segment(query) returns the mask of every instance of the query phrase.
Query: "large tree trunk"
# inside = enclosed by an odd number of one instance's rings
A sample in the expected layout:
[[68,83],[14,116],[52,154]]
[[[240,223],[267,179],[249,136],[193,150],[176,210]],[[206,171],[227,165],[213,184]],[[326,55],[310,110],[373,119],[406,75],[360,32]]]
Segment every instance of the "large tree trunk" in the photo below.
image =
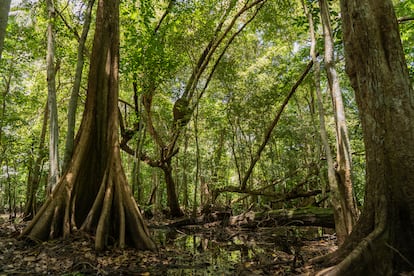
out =
[[22,235],[35,240],[44,240],[61,236],[65,237],[79,229],[96,235],[95,246],[99,251],[109,244],[114,244],[122,248],[127,245],[142,249],[156,250],[154,242],[149,238],[149,233],[136,203],[129,188],[121,162],[118,135],[118,74],[119,52],[119,0],[99,0],[96,22],[96,27],[89,74],[87,98],[83,118],[76,141],[74,153],[69,167],[52,194],[47,200],[31,223],[27,226]]
[[414,270],[414,120],[414,92],[411,85],[400,39],[397,22],[391,1],[355,0],[342,0],[341,2],[347,71],[356,94],[357,103],[360,111],[366,150],[366,189],[364,209],[359,220],[350,236],[339,250],[328,259],[332,263],[341,263],[323,272],[329,275],[396,275],[400,271]]
[[8,19],[8,16],[10,8],[11,0],[2,0],[0,7],[0,61],[1,59],[2,53],[6,31]]

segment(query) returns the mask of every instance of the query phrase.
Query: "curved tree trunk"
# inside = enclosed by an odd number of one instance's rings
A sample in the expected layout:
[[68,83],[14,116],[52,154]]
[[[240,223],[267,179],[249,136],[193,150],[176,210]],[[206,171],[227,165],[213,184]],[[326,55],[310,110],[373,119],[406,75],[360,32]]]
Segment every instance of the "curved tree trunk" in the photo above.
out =
[[341,0],[347,71],[354,89],[361,117],[366,151],[366,189],[364,209],[359,220],[350,236],[339,250],[328,258],[331,264],[340,263],[320,274],[333,275],[396,275],[400,272],[414,270],[414,123],[414,92],[410,81],[399,34],[397,22],[391,1],[355,0]]
[[45,240],[61,236],[66,237],[78,229],[96,235],[95,246],[99,251],[109,244],[114,244],[122,248],[127,245],[142,249],[156,250],[154,242],[150,239],[148,231],[127,183],[126,177],[121,164],[120,151],[118,136],[118,74],[119,52],[119,0],[99,0],[96,22],[96,27],[89,74],[87,98],[83,118],[76,141],[74,153],[68,169],[54,190],[41,209],[22,234],[34,240]]

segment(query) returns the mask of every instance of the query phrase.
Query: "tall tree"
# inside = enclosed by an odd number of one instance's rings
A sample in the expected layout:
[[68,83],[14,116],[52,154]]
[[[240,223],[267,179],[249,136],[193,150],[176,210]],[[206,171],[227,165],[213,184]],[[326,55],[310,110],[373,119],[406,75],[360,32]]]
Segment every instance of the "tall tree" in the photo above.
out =
[[[158,148],[159,155],[153,158],[146,154],[141,154],[141,160],[153,167],[157,167],[163,170],[167,191],[167,203],[170,210],[170,215],[174,217],[182,216],[183,212],[180,208],[178,198],[176,184],[173,177],[173,172],[172,159],[178,152],[177,142],[183,130],[190,120],[195,109],[207,88],[221,59],[235,39],[256,16],[266,0],[258,0],[251,2],[246,2],[240,5],[236,5],[236,1],[232,1],[227,3],[218,9],[220,19],[217,23],[211,35],[204,46],[202,51],[197,54],[198,58],[194,61],[191,72],[178,98],[175,102],[173,108],[174,121],[169,130],[169,135],[164,135],[163,131],[157,127],[157,122],[153,119],[155,112],[153,106],[154,99],[160,87],[162,77],[157,71],[163,71],[158,66],[165,67],[165,60],[157,64],[149,63],[142,73],[143,77],[142,84],[142,103],[144,107],[143,117],[145,121],[146,129]],[[160,33],[162,24],[171,9],[177,3],[171,0],[165,12],[158,22],[155,28],[151,29],[151,41],[159,48],[164,42]],[[122,148],[134,155],[134,151],[127,146],[128,139],[123,139]],[[147,52],[151,55],[157,55],[158,53],[145,49],[140,52]],[[246,20],[239,24],[244,16],[248,16]],[[146,59],[150,60],[155,57],[146,56]],[[201,93],[194,93],[200,88]]]
[[0,11],[0,61],[1,59],[2,53],[6,31],[8,19],[9,12],[10,10],[11,0],[1,0]]
[[325,119],[325,112],[323,104],[323,99],[320,76],[321,78],[320,61],[318,60],[317,43],[315,30],[315,26],[312,13],[311,13],[303,0],[301,1],[308,19],[311,42],[310,54],[314,64],[314,79],[316,94],[316,103],[318,108],[320,135],[323,148],[324,149],[327,163],[327,168],[328,182],[330,190],[330,203],[334,211],[335,227],[338,242],[340,245],[348,234],[346,219],[344,216],[342,205],[343,199],[339,190],[339,180],[336,176],[336,174],[332,152],[329,142]]
[[322,27],[324,36],[324,62],[328,80],[329,87],[331,94],[335,121],[336,131],[337,167],[336,172],[338,176],[338,186],[341,199],[341,204],[340,209],[342,220],[342,228],[347,236],[351,231],[358,218],[358,212],[353,191],[352,178],[352,162],[350,142],[340,84],[340,80],[336,69],[334,53],[334,43],[329,10],[329,6],[327,0],[319,0]]
[[89,32],[92,10],[95,0],[89,0],[87,7],[84,14],[84,20],[82,32],[81,36],[79,38],[79,42],[77,52],[77,61],[75,74],[73,86],[68,108],[68,127],[66,136],[64,157],[62,169],[64,171],[68,167],[73,153],[74,143],[75,130],[76,118],[76,112],[77,108],[82,76],[83,69],[84,63],[84,56],[86,40]]
[[327,258],[329,264],[337,264],[320,274],[333,275],[395,275],[402,271],[412,271],[414,267],[414,151],[414,105],[414,92],[410,81],[399,32],[397,20],[390,0],[377,1],[369,0],[341,0],[341,8],[343,20],[343,30],[347,71],[354,89],[360,113],[366,150],[366,191],[363,211],[351,234],[339,250]]
[[56,86],[55,75],[56,77],[55,58],[55,21],[56,15],[53,0],[47,0],[48,20],[49,20],[47,30],[47,55],[46,59],[47,65],[48,99],[49,113],[49,169],[48,192],[52,191],[56,185],[59,177],[59,159],[58,142],[59,138],[58,125],[58,113],[57,109]]
[[46,201],[35,217],[21,234],[35,240],[45,240],[61,236],[66,237],[76,230],[86,231],[95,235],[95,248],[100,251],[110,243],[114,243],[121,248],[130,245],[137,248],[155,250],[156,246],[150,238],[149,233],[129,188],[121,162],[118,132],[119,128],[118,111],[118,88],[119,52],[119,0],[99,0],[96,18],[96,26],[88,80],[87,97],[82,122],[75,143],[74,153],[68,169],[62,177],[52,194]]

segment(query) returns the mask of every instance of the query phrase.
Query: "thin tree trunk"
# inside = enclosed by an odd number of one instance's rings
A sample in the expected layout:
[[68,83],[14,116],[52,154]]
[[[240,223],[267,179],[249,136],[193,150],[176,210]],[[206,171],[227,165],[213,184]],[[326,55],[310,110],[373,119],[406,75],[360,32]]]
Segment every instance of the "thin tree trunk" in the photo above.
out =
[[164,163],[162,167],[161,167],[164,173],[167,191],[167,201],[171,217],[179,217],[183,216],[183,212],[180,208],[176,190],[175,183],[173,178],[172,171],[171,160],[168,160],[170,161]]
[[68,167],[73,153],[76,119],[76,112],[78,104],[78,99],[80,91],[81,82],[84,63],[84,59],[85,45],[89,30],[91,18],[92,10],[95,0],[89,0],[87,7],[84,14],[84,21],[83,26],[82,33],[80,37],[77,52],[77,62],[73,87],[69,103],[67,116],[68,118],[68,125],[66,137],[64,157],[62,171],[65,171]]
[[184,131],[184,135],[185,139],[184,144],[183,158],[182,165],[183,171],[182,176],[183,196],[183,204],[186,209],[188,208],[189,202],[188,184],[187,177],[188,173],[187,175],[188,170],[186,168],[188,167],[187,162],[188,162],[187,158],[188,150],[188,139],[186,131]]
[[0,11],[0,59],[1,61],[5,35],[6,37],[6,31],[8,19],[9,12],[10,10],[11,0],[1,0]]
[[336,128],[337,167],[336,171],[339,177],[338,186],[341,195],[343,223],[347,234],[351,233],[353,225],[355,224],[358,218],[358,212],[353,191],[352,178],[352,164],[351,151],[345,113],[338,75],[335,67],[334,52],[334,45],[332,32],[329,15],[329,7],[326,0],[319,0],[324,37],[325,53],[324,57],[327,76],[332,99]]
[[[198,60],[197,64],[194,68],[191,75],[188,80],[183,94],[181,99],[188,101],[192,99],[200,79],[203,74],[210,63],[215,53],[219,51],[219,47],[224,44],[226,38],[230,36],[228,41],[213,67],[203,90],[204,92],[212,77],[218,62],[224,54],[230,44],[246,25],[251,22],[266,0],[257,0],[250,3],[246,2],[229,21],[228,25],[224,25],[234,7],[234,3],[230,3],[224,12],[223,16],[215,29],[215,33],[204,49]],[[171,176],[170,167],[167,163],[171,164],[171,160],[177,152],[176,143],[179,137],[184,124],[180,127],[173,127],[172,136],[166,144],[155,128],[151,114],[151,107],[153,98],[157,84],[153,78],[149,68],[148,72],[144,72],[144,90],[142,102],[145,108],[145,113],[146,126],[151,136],[160,149],[162,149],[159,157],[159,161],[145,159],[153,164],[158,163],[158,165],[164,172],[166,180],[168,179],[167,186],[167,192],[175,193],[168,196],[167,200],[178,199],[174,180]],[[257,6],[257,8],[252,17],[237,31],[232,36],[231,33],[239,18]],[[155,28],[153,35],[157,34],[161,24],[168,12],[167,11]],[[178,202],[168,203],[170,207],[179,206]],[[195,106],[203,93],[200,93],[198,99],[194,99]],[[171,1],[167,9],[170,10],[173,4]],[[179,214],[183,213],[177,209],[174,213]],[[185,114],[190,117],[192,114]],[[223,32],[223,26],[226,26]],[[191,113],[194,109],[194,108],[191,109]]]
[[314,63],[314,77],[317,99],[317,104],[319,116],[320,134],[323,147],[325,151],[326,159],[327,163],[328,181],[330,189],[331,203],[334,213],[335,223],[335,227],[338,243],[342,244],[348,234],[346,220],[343,213],[343,207],[341,195],[339,188],[338,178],[336,177],[336,173],[334,165],[334,162],[326,128],[325,115],[323,104],[323,99],[320,82],[320,63],[317,57],[317,43],[313,18],[311,13],[309,13],[307,7],[303,1],[302,2],[303,6],[308,17],[311,40],[311,45],[310,54]]
[[[5,88],[3,92],[2,93],[2,104],[1,109],[0,128],[0,142],[2,153],[5,149],[4,150],[4,145],[2,144],[3,132],[3,128],[5,124],[6,108],[7,103],[6,100],[8,93],[9,95],[11,82],[12,77],[11,72],[10,74],[6,79]],[[4,155],[2,154],[0,156],[0,165],[1,163],[1,157]]]
[[145,138],[146,134],[146,130],[141,128],[141,132],[139,133],[139,137],[136,146],[135,154],[133,164],[133,170],[131,178],[132,182],[132,190],[135,195],[136,192],[136,199],[139,204],[142,200],[143,190],[141,178],[141,156],[140,156]]
[[37,157],[33,165],[33,168],[28,177],[26,202],[24,214],[24,218],[27,220],[33,218],[37,210],[36,194],[40,183],[41,177],[41,171],[42,165],[46,156],[45,145],[46,134],[47,130],[48,114],[48,104],[46,104],[45,109],[43,120],[42,127],[39,144],[37,155]]
[[[198,125],[198,121],[199,109],[197,105],[194,120],[194,130],[196,149],[196,169],[194,182],[194,186],[193,207],[193,217],[196,217],[198,204],[197,201],[197,191],[199,186],[200,180],[200,149],[199,144]],[[200,194],[200,204],[202,201],[201,196],[202,198],[201,191]]]
[[255,154],[250,163],[250,165],[242,181],[240,186],[241,190],[245,190],[247,186],[247,182],[252,173],[255,166],[257,162],[260,158],[262,152],[270,139],[273,130],[277,124],[285,107],[296,90],[305,78],[308,73],[312,68],[313,62],[311,61],[306,68],[294,85],[292,87],[279,109],[270,125],[268,127],[265,133],[264,138],[258,149]]
[[55,10],[53,0],[47,0],[47,6],[49,22],[47,29],[47,68],[48,97],[49,115],[49,169],[48,192],[52,192],[58,181],[59,177],[59,161],[58,142],[59,138],[58,129],[58,122],[57,103],[56,94],[55,73],[56,73],[54,61],[55,49],[55,32],[54,28],[55,20]]

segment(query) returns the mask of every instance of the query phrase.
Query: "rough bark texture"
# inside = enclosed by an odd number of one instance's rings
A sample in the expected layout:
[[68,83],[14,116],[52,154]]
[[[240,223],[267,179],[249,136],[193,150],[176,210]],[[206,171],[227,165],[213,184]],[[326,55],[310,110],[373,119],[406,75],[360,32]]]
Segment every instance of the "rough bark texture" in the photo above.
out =
[[121,165],[120,150],[118,138],[118,80],[119,46],[119,0],[99,0],[96,22],[96,28],[90,66],[86,104],[82,122],[76,141],[74,153],[69,167],[54,191],[22,234],[34,240],[45,240],[61,236],[66,237],[78,229],[95,235],[95,247],[99,250],[110,244],[114,244],[122,248],[127,245],[142,249],[156,250],[154,242],[150,239],[148,231],[127,183],[126,177]]
[[10,8],[11,0],[1,0],[0,11],[0,61],[1,59],[2,53],[4,42],[4,40],[6,35],[6,31],[8,19],[8,16]]
[[357,0],[341,0],[347,71],[356,94],[357,103],[360,111],[366,150],[366,189],[364,209],[359,220],[350,236],[336,253],[327,260],[339,264],[321,273],[328,275],[395,275],[402,271],[414,271],[414,123],[412,119],[414,115],[414,92],[411,85],[400,39],[397,22],[391,1]]

